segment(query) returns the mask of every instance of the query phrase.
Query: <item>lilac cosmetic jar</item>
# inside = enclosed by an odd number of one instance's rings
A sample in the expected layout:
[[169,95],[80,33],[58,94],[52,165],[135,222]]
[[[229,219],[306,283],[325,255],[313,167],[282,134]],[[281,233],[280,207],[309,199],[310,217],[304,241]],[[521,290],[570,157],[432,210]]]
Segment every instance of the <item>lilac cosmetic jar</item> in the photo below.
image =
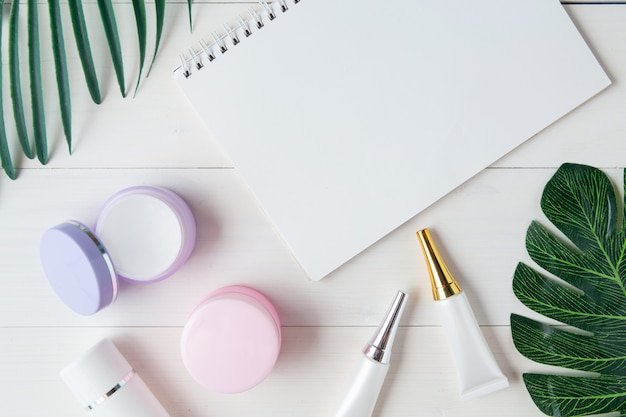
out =
[[189,257],[194,247],[196,236],[196,226],[192,212],[182,198],[171,191],[160,187],[139,186],[121,190],[106,201],[98,215],[94,231],[78,221],[67,221],[46,231],[40,240],[40,253],[43,269],[53,289],[65,304],[79,314],[90,315],[111,304],[116,298],[118,290],[118,278],[135,283],[153,282],[167,278],[179,269]]
[[215,291],[196,307],[190,316],[184,328],[181,343],[181,353],[185,367],[194,380],[210,391],[221,393],[236,393],[248,390],[262,382],[274,367],[281,349],[281,332],[280,321],[276,310],[270,301],[257,290],[243,286],[228,286]]

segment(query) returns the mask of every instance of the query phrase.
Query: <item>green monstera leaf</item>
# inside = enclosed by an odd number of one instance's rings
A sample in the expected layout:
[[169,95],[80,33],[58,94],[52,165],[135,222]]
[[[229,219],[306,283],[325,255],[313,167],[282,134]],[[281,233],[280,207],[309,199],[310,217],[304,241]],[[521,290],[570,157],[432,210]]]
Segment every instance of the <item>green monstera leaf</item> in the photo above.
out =
[[549,274],[542,273],[521,262],[516,269],[513,280],[513,289],[517,298],[530,309],[559,323],[550,324],[515,314],[510,315],[513,341],[519,352],[533,361],[584,372],[557,375],[530,373],[523,374],[526,387],[535,404],[544,414],[556,416],[582,416],[609,413],[626,417],[626,237],[624,225],[624,204],[618,202],[614,185],[603,172],[593,167],[574,164],[563,164],[545,186],[540,205],[547,218],[562,234],[558,236],[536,221],[532,222],[527,231],[526,248],[532,260]]

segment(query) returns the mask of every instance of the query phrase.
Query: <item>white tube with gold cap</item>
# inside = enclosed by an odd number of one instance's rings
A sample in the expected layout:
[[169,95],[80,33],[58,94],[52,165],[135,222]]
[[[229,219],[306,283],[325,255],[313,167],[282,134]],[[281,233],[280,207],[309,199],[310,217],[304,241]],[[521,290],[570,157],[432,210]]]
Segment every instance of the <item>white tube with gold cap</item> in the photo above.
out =
[[466,400],[474,398],[508,387],[508,380],[499,367],[481,331],[465,294],[450,272],[433,242],[428,229],[423,229],[416,233],[421,244],[429,272],[434,299],[440,314],[457,370],[460,386],[461,398]]

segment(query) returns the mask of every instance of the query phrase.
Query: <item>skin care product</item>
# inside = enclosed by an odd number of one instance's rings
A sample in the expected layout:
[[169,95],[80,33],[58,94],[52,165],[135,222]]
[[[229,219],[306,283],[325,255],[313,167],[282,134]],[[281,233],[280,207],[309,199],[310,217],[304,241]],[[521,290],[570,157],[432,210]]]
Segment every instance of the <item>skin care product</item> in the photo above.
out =
[[457,370],[462,399],[471,399],[508,387],[508,379],[501,371],[481,331],[465,294],[450,272],[433,242],[429,230],[424,228],[416,233],[421,244],[429,272],[434,299],[440,314]]
[[360,363],[354,375],[347,392],[334,417],[369,417],[372,413],[389,368],[389,363],[392,346],[405,305],[406,296],[403,292],[399,291],[380,325],[370,341],[363,350]]
[[90,315],[109,305],[116,299],[118,290],[118,278],[137,283],[153,282],[169,277],[183,265],[193,250],[196,236],[195,220],[190,209],[179,196],[164,188],[141,186],[122,190],[107,201],[99,214],[94,231],[79,221],[66,221],[46,231],[40,240],[40,256],[44,271],[53,289],[65,304],[79,314]]
[[236,393],[249,390],[264,380],[273,368],[278,358],[281,346],[281,329],[278,313],[268,298],[255,289],[243,286],[228,286],[215,291],[196,307],[184,327],[181,343],[181,352],[184,365],[193,379],[210,391],[222,393]]
[[90,416],[95,417],[170,417],[169,415],[146,385],[138,374],[109,339],[104,339],[98,343],[73,362],[65,367],[60,373],[61,378],[67,385]]
[[107,249],[114,262],[117,273],[120,278],[135,282],[153,282],[169,277],[185,263],[194,247],[196,232],[195,220],[188,206],[178,195],[167,189],[159,187],[138,186],[125,189],[115,194],[107,200],[101,209],[96,221],[95,232]]

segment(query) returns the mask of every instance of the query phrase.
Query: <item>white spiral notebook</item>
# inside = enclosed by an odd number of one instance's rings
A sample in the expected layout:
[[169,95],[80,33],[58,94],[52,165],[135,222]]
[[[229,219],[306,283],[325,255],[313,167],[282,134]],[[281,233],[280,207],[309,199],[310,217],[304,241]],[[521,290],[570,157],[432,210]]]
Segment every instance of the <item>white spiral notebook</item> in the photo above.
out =
[[283,0],[259,5],[249,15],[236,17],[220,33],[208,33],[205,41],[181,55],[182,64],[173,74],[206,125],[221,143],[310,278],[319,280],[515,147],[611,84],[558,0],[300,0]]

